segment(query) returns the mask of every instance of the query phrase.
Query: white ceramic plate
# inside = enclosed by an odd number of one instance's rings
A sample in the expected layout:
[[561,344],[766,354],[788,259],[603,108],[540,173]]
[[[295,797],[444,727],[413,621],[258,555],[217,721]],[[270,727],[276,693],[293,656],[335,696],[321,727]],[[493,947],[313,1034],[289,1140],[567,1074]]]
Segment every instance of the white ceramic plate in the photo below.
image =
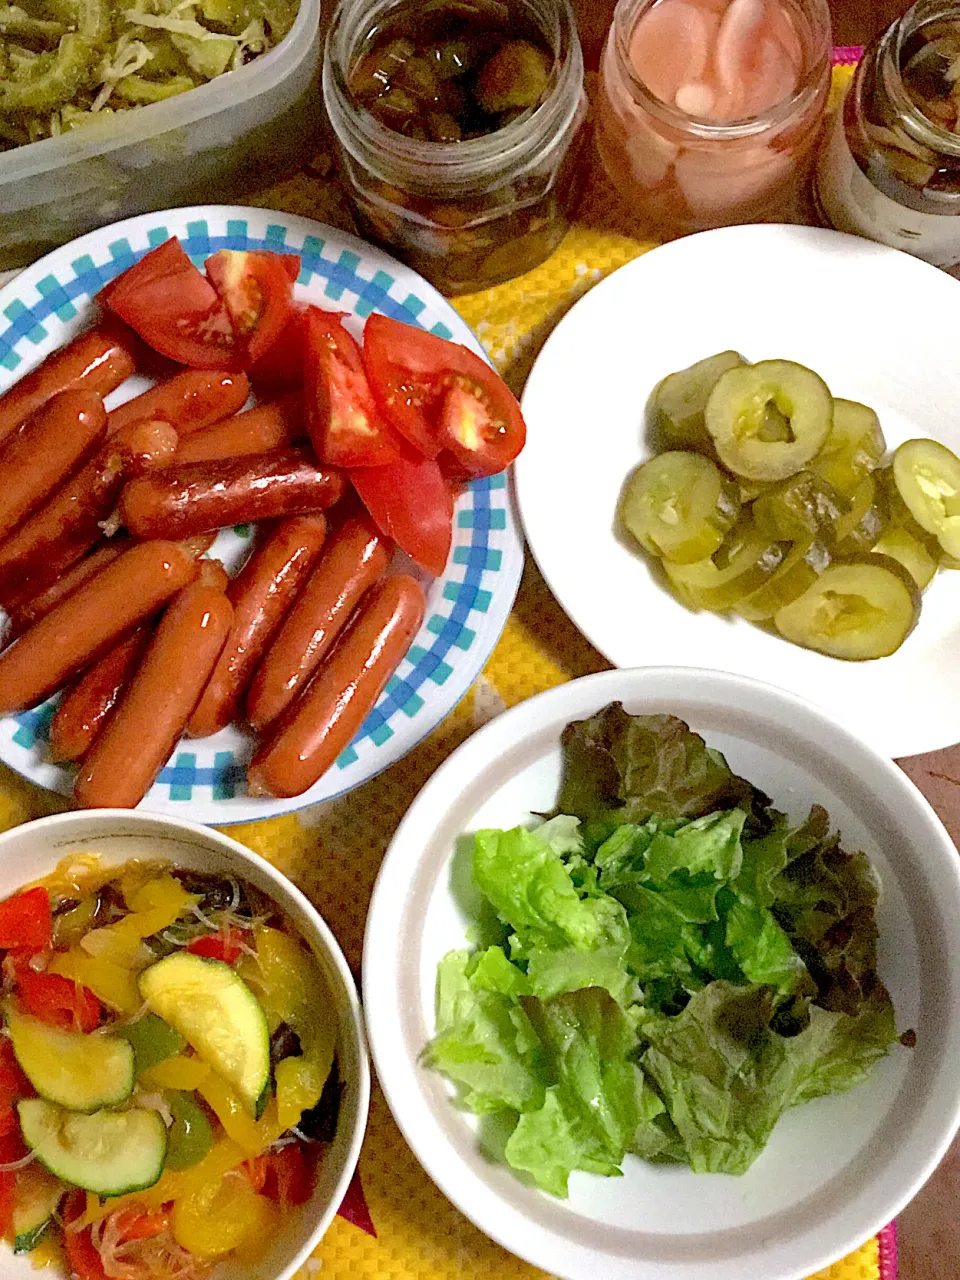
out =
[[[372,1055],[387,1101],[411,1148],[442,1191],[482,1230],[526,1260],[566,1280],[798,1280],[852,1251],[895,1216],[931,1173],[960,1124],[960,1023],[955,1016],[960,990],[960,869],[955,848],[927,802],[899,769],[808,703],[764,684],[721,673],[674,668],[650,668],[588,675],[527,701],[492,721],[458,749],[423,788],[396,833],[376,883],[364,945],[363,1000]],[[766,1149],[745,1176],[705,1175],[626,1157],[619,1180],[575,1172],[566,1202],[523,1185],[503,1166],[486,1160],[477,1146],[475,1118],[455,1109],[445,1078],[419,1064],[420,1054],[433,1032],[437,963],[448,950],[463,947],[477,908],[465,833],[523,823],[555,804],[561,761],[558,736],[569,721],[589,716],[612,700],[622,700],[628,712],[676,713],[726,755],[732,768],[758,785],[796,820],[816,801],[826,806],[847,847],[866,850],[884,885],[878,915],[881,975],[892,993],[900,1029],[916,1028],[918,1041],[912,1052],[897,1046],[858,1089],[796,1108],[780,1121]]]
[[[61,860],[76,852],[96,852],[108,866],[134,859],[161,859],[177,866],[208,873],[226,872],[254,885],[275,901],[312,952],[323,977],[324,990],[317,995],[332,1005],[338,1025],[337,1055],[344,1084],[335,1138],[322,1156],[313,1193],[304,1205],[286,1210],[268,1249],[254,1257],[233,1258],[216,1268],[217,1280],[288,1280],[298,1272],[324,1235],[344,1197],[357,1164],[368,1116],[370,1074],[361,1012],[353,977],[334,935],[311,903],[290,881],[258,855],[224,835],[189,822],[122,810],[100,810],[60,814],[21,825],[0,835],[0,899],[8,897],[24,884],[52,873]],[[35,1280],[38,1274],[29,1255],[13,1256],[8,1245],[0,1242],[0,1275],[5,1280]],[[52,1280],[56,1270],[45,1273]]]
[[[245,769],[255,743],[242,726],[233,725],[208,739],[182,741],[141,805],[146,809],[217,826],[263,818],[332,798],[358,786],[406,754],[441,721],[469,689],[495,645],[515,597],[524,558],[509,478],[503,474],[473,482],[455,505],[453,547],[443,576],[431,580],[398,553],[398,563],[421,578],[428,594],[425,621],[408,654],[350,747],[312,789],[293,800],[253,799],[245,793]],[[283,250],[301,254],[302,270],[294,292],[299,299],[352,314],[348,326],[359,337],[365,317],[376,310],[458,341],[487,358],[474,335],[445,299],[417,274],[359,239],[310,220],[260,209],[211,206],[151,213],[95,231],[55,251],[19,274],[0,294],[0,393],[89,322],[96,291],[154,245],[175,234],[198,265],[218,248]],[[40,785],[69,796],[74,774],[49,760],[47,735],[56,702],[53,698],[43,706],[0,721],[0,760]],[[251,535],[240,527],[223,532],[210,553],[234,567],[245,553]],[[110,408],[147,387],[145,379],[131,379],[106,401]]]
[[920,623],[898,652],[877,662],[848,663],[796,647],[735,616],[690,612],[656,581],[644,556],[618,537],[613,516],[624,478],[652,452],[645,438],[645,405],[660,378],[718,350],[737,349],[749,360],[787,357],[822,374],[835,395],[865,402],[877,410],[890,447],[912,436],[932,436],[960,452],[960,364],[955,351],[960,282],[902,252],[832,231],[800,227],[753,225],[705,232],[659,247],[615,272],[578,302],[547,341],[528,379],[522,403],[529,430],[527,445],[516,466],[518,501],[529,545],[551,588],[574,622],[610,661],[621,667],[666,663],[724,670],[770,681],[819,703],[878,749],[894,758],[933,750],[960,741],[960,572],[940,572],[925,593]]

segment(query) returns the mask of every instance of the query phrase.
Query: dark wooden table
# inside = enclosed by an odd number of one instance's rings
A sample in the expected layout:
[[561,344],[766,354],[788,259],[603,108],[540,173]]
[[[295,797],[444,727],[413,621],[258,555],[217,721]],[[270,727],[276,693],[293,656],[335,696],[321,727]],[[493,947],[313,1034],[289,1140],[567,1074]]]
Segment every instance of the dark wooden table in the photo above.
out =
[[[900,1280],[960,1280],[960,1142],[959,1138],[932,1178],[899,1218]],[[960,843],[960,745],[949,750],[898,762],[939,812],[956,843]],[[862,45],[870,40],[908,7],[899,0],[830,0],[835,45]],[[573,0],[588,66],[595,67],[614,7],[612,0]]]

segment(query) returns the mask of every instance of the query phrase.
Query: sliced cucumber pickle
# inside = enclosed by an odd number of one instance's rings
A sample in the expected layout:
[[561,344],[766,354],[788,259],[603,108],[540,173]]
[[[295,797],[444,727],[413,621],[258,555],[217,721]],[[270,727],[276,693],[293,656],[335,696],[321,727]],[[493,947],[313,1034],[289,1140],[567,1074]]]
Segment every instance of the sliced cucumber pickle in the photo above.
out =
[[834,487],[810,470],[804,470],[757,495],[751,509],[758,528],[776,537],[791,540],[803,540],[815,537],[831,545],[836,542],[836,528],[839,521],[850,509],[850,503]]
[[[833,400],[825,383],[816,373],[796,363],[783,360],[770,360],[730,369],[720,377],[709,398],[705,412],[706,425],[720,459],[735,474],[754,480],[783,480],[799,471],[816,455],[826,440],[832,424]],[[774,408],[789,425],[788,440],[768,439]]]
[[50,1025],[34,1017],[21,1013],[11,1005],[6,1008],[7,1022],[16,1058],[38,1094],[51,1101],[79,1112],[90,1112],[124,1101],[132,1092],[134,1081],[134,1054],[129,1042],[114,1036],[82,1033]]
[[826,543],[809,535],[806,540],[795,542],[780,566],[764,585],[734,606],[735,611],[748,620],[758,622],[769,620],[782,608],[794,601],[813,585],[831,562],[830,550]]
[[114,1196],[144,1189],[156,1184],[162,1172],[167,1139],[164,1123],[158,1112],[135,1107],[125,1111],[101,1111],[86,1115],[63,1109],[41,1098],[32,1098],[17,1103],[24,1140],[51,1173],[74,1185],[103,1196]]
[[708,398],[721,375],[730,369],[747,363],[736,351],[725,351],[701,360],[687,368],[670,374],[660,382],[653,395],[651,407],[655,426],[662,434],[664,441],[672,447],[713,451],[713,446],[704,421],[704,412]]
[[880,464],[886,450],[886,445],[878,417],[874,410],[861,403],[838,398],[833,401],[833,424],[823,447],[810,464],[812,469],[842,494],[850,495],[865,477]]
[[871,555],[858,560],[829,566],[806,592],[774,615],[777,629],[784,638],[800,645],[840,659],[862,661],[888,656],[897,650],[915,626],[920,612],[920,593],[912,577],[896,560],[881,555]]
[[178,951],[144,970],[138,979],[141,996],[161,1018],[183,1036],[204,1062],[236,1089],[252,1114],[259,1117],[269,1097],[270,1059],[268,1026],[262,1007],[248,986],[229,965]]
[[947,447],[932,439],[913,439],[902,444],[894,454],[893,471],[897,489],[908,509],[921,528],[937,538],[942,549],[948,556],[960,558],[960,459]]
[[647,551],[679,563],[691,563],[709,557],[718,549],[741,511],[738,488],[708,459],[694,452],[671,451],[655,456],[638,468],[627,484],[620,511],[624,525]]
[[850,509],[835,524],[837,554],[842,557],[854,556],[870,551],[882,533],[885,523],[885,502],[873,475],[867,474],[850,496]]
[[682,565],[664,561],[663,566],[671,583],[682,602],[691,608],[721,611],[734,607],[738,602],[764,585],[780,566],[785,557],[788,545],[759,531],[751,520],[745,520],[736,526],[718,552],[712,557],[690,564]]

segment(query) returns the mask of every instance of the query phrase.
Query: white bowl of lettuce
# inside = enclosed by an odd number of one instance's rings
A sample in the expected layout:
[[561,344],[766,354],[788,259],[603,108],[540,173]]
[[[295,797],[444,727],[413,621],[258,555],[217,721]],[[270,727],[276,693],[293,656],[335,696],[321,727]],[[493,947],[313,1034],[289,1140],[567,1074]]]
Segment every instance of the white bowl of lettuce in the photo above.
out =
[[436,1184],[476,1225],[515,1254],[566,1280],[800,1280],[855,1249],[896,1215],[930,1175],[960,1125],[960,940],[960,862],[950,838],[923,797],[897,768],[812,706],[774,688],[724,673],[651,667],[586,676],[521,704],[482,728],[438,770],[405,816],[383,864],[369,916],[364,955],[364,1002],[372,1053],[388,1103],[408,1142]]

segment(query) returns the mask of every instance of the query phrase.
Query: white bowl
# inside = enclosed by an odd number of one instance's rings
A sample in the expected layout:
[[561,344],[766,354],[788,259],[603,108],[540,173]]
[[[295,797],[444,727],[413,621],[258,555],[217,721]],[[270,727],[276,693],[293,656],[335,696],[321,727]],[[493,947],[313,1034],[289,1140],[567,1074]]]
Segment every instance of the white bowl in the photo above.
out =
[[[945,830],[922,795],[898,768],[815,708],[794,696],[742,677],[683,668],[648,668],[589,675],[531,699],[495,719],[460,747],[432,777],[402,821],[381,869],[368,919],[364,956],[364,1005],[373,1058],[388,1103],[408,1142],[435,1183],[475,1224],[509,1250],[567,1280],[799,1280],[855,1249],[896,1215],[930,1176],[960,1124],[960,940],[960,859]],[[419,1055],[433,1032],[437,962],[450,949],[463,946],[476,899],[460,837],[485,826],[510,827],[554,805],[560,774],[559,736],[567,722],[588,716],[615,699],[631,713],[676,713],[726,755],[731,767],[767,792],[777,807],[800,819],[814,801],[825,805],[847,848],[865,850],[883,880],[879,908],[880,972],[895,1001],[898,1029],[916,1028],[916,1048],[896,1047],[858,1089],[797,1107],[779,1122],[765,1152],[741,1178],[649,1164],[628,1155],[620,1180],[575,1173],[565,1202],[517,1182],[508,1167],[488,1162],[478,1148],[473,1118],[454,1108],[445,1078],[419,1064]]]
[[[319,1165],[317,1184],[310,1200],[301,1207],[287,1209],[272,1247],[260,1257],[220,1264],[216,1280],[286,1280],[298,1270],[316,1247],[336,1213],[356,1167],[367,1119],[370,1077],[362,1019],[353,978],[333,934],[307,898],[267,862],[231,838],[200,825],[129,811],[104,809],[55,815],[29,823],[0,835],[0,900],[24,884],[51,873],[61,859],[76,851],[98,852],[107,864],[118,864],[133,858],[163,859],[177,866],[210,873],[227,872],[257,887],[275,902],[313,952],[338,1015],[338,1059],[344,1085],[336,1136]],[[4,1280],[23,1280],[34,1275],[29,1256],[15,1257],[5,1248],[0,1255],[0,1273]]]

